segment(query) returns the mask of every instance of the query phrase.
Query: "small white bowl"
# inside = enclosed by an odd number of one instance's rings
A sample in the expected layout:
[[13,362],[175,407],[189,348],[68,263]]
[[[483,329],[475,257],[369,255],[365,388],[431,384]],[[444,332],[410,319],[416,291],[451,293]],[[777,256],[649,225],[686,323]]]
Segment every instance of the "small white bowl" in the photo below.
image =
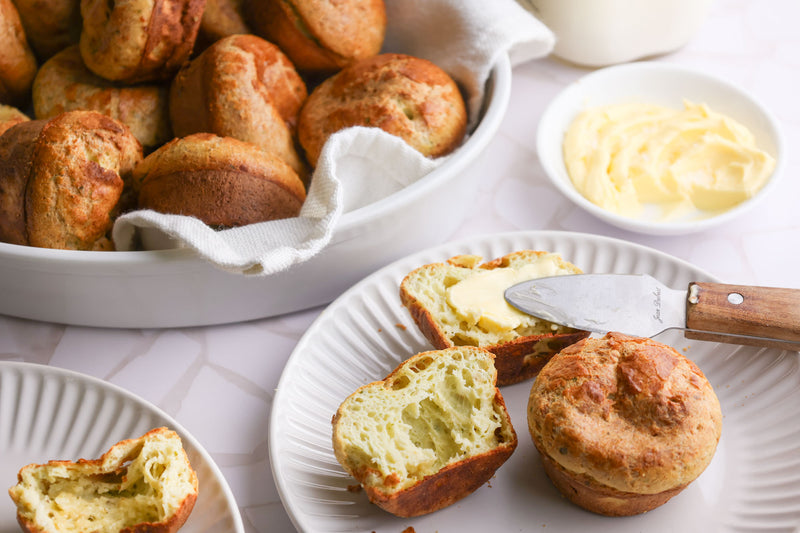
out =
[[[784,165],[784,142],[777,120],[765,107],[744,90],[729,82],[702,72],[671,64],[655,62],[639,62],[604,68],[587,75],[571,84],[553,99],[541,117],[537,132],[537,150],[540,161],[547,175],[555,186],[573,202],[595,216],[617,227],[636,232],[655,235],[677,235],[698,232],[726,222],[753,208],[776,186]],[[727,115],[743,124],[754,134],[757,146],[776,159],[775,169],[769,180],[755,196],[723,213],[710,217],[699,211],[677,220],[664,221],[656,210],[647,210],[638,218],[626,217],[604,209],[589,201],[575,189],[568,174],[563,155],[563,136],[578,114],[592,107],[633,101],[682,108],[684,100],[706,104],[713,110]]]

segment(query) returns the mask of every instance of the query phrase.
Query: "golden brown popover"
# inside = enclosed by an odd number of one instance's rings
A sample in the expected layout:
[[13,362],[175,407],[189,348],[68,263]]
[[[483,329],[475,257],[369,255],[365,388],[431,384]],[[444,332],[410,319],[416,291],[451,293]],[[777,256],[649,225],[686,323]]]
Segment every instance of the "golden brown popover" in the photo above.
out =
[[602,338],[589,338],[563,350],[548,362],[534,381],[528,402],[528,422],[530,434],[553,484],[570,501],[592,512],[612,516],[627,516],[649,511],[665,503],[696,479],[712,460],[721,434],[722,416],[719,401],[703,372],[690,360],[671,347],[649,339],[610,333]]
[[35,142],[25,197],[25,213],[28,244],[36,247],[84,250],[110,250],[114,247],[108,235],[118,211],[125,208],[127,181],[134,166],[142,157],[142,147],[125,125],[96,111],[69,111],[47,121]]
[[7,104],[18,107],[23,108],[27,105],[30,99],[30,89],[37,70],[37,61],[28,43],[17,9],[11,0],[0,0],[0,104]]
[[313,90],[301,111],[298,129],[299,140],[310,163],[315,166],[324,143],[332,133],[351,126],[377,127],[400,138],[424,155],[435,158],[450,153],[462,143],[466,132],[467,114],[463,99],[456,84],[448,74],[430,61],[402,54],[382,54],[353,64],[327,79]]
[[61,50],[79,42],[82,24],[80,12],[80,0],[13,0],[17,8],[29,44],[40,62],[45,61]]
[[207,45],[225,37],[232,35],[253,33],[246,20],[244,14],[243,0],[207,0],[201,22],[198,39],[202,39]]
[[232,137],[258,146],[279,156],[301,176],[306,173],[305,166],[295,147],[294,133],[298,112],[307,95],[305,84],[288,59],[274,44],[254,35],[232,35],[214,43],[177,74],[170,89],[170,114],[172,126],[176,136],[183,137],[193,133],[206,132],[225,137]]
[[106,79],[123,83],[134,83],[169,80],[180,67],[188,60],[196,39],[206,0],[118,0],[114,2],[103,0],[81,0],[81,11],[83,23],[79,44],[82,57],[89,70]]
[[217,229],[222,229],[265,221],[292,217],[298,214],[305,199],[304,185],[295,171],[274,154],[265,151],[254,145],[229,137],[221,137],[211,134],[199,133],[171,141],[146,157],[135,169],[134,177],[139,193],[139,207],[164,213],[192,216]]
[[341,0],[334,2],[323,0],[245,0],[245,11],[250,25],[255,33],[276,44],[286,53],[298,69],[306,73],[329,74],[362,59],[379,54],[383,43],[386,29],[386,10],[383,0]]
[[8,491],[16,506],[18,522],[25,533],[76,532],[175,533],[183,526],[194,508],[198,495],[198,479],[177,433],[163,426],[152,430],[141,437],[119,441],[98,459],[52,460],[44,464],[29,464],[18,472],[18,483]]
[[86,68],[77,45],[73,45],[54,55],[41,66],[33,84],[32,97],[35,116],[39,119],[49,119],[66,111],[79,110],[95,110],[126,124],[134,135],[145,148],[155,148],[172,138],[168,109],[168,86],[164,84],[143,84],[128,86],[116,84],[98,76]]

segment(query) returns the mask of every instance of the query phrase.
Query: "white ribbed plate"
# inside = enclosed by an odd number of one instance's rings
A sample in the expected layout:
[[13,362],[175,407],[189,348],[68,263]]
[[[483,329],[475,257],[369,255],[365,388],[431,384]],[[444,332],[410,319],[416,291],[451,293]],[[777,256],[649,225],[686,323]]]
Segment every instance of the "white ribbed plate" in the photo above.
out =
[[690,280],[717,281],[710,275],[672,256],[635,244],[599,236],[560,232],[520,232],[473,238],[427,250],[394,263],[363,280],[326,308],[300,341],[285,367],[273,404],[270,432],[273,474],[286,509],[299,530],[311,533],[350,531],[399,533],[411,525],[417,533],[482,532],[632,532],[797,531],[800,526],[800,376],[797,353],[686,340],[676,335],[657,338],[685,352],[705,372],[720,398],[724,414],[723,434],[714,459],[705,472],[682,493],[658,509],[637,517],[609,518],[588,513],[562,499],[546,478],[527,431],[526,407],[531,381],[502,388],[519,439],[519,447],[488,484],[449,508],[416,519],[399,519],[368,503],[364,492],[347,490],[356,483],[336,462],[331,448],[331,418],[340,403],[359,386],[385,377],[403,358],[431,348],[399,301],[398,288],[403,276],[416,267],[464,253],[479,254],[488,260],[522,248],[555,251],[587,272],[649,273],[673,288],[685,287]]
[[[209,455],[191,435],[163,411],[122,389],[98,379],[70,371],[36,364],[15,362],[0,362],[0,481],[5,489],[17,483],[17,471],[29,463],[43,463],[53,459],[73,460],[98,458],[115,443],[123,439],[137,437],[156,427],[167,426],[179,434],[190,461],[198,476],[199,494],[193,511],[180,533],[243,533],[244,529],[234,498],[220,471]],[[9,496],[0,497],[0,532],[18,531],[15,507]]]

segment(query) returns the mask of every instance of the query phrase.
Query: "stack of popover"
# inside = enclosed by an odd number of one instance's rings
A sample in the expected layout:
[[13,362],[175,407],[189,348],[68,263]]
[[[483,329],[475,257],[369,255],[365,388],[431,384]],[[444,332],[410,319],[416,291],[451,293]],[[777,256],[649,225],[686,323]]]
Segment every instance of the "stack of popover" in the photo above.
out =
[[401,54],[380,54],[387,23],[383,0],[328,3],[315,0],[119,0],[48,0],[48,9],[41,9],[41,0],[0,0],[0,153],[0,241],[23,245],[82,250],[114,250],[110,232],[116,215],[137,208],[195,217],[218,229],[299,215],[322,146],[331,134],[349,126],[372,126],[402,138],[425,156],[436,157],[452,152],[465,138],[467,119],[464,101],[453,78],[429,61]]

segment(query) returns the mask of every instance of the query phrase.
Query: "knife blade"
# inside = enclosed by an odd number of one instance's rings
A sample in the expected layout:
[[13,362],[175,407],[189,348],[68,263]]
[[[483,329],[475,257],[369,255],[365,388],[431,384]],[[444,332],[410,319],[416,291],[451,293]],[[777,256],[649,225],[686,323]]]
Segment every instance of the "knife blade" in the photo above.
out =
[[787,350],[800,350],[800,289],[749,286],[702,282],[691,282],[686,289],[672,289],[648,274],[576,274],[533,279],[516,284],[505,291],[506,302],[521,311],[561,325],[601,333],[612,331],[643,337],[652,337],[670,329],[683,329],[687,338],[777,348]]

